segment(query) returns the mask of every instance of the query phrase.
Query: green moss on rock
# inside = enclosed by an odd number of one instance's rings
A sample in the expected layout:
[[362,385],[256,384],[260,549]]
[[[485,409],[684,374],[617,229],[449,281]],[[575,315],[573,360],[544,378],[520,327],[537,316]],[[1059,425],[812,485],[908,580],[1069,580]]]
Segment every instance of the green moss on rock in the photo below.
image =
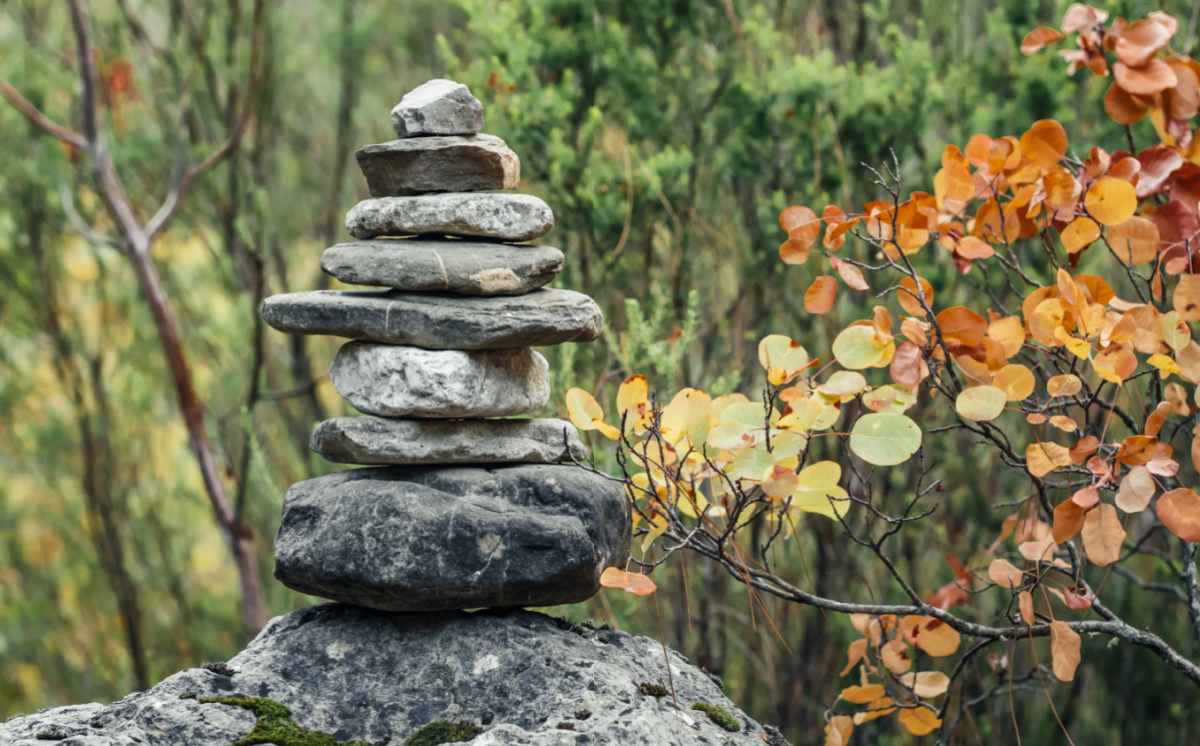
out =
[[234,742],[233,746],[253,746],[257,744],[275,744],[279,746],[335,746],[339,744],[346,746],[371,746],[365,741],[340,742],[332,735],[306,729],[295,722],[288,707],[268,698],[235,695],[198,698],[199,703],[220,704],[242,708],[255,714],[257,721],[251,731]]
[[693,705],[693,709],[705,713],[713,723],[725,730],[731,732],[740,732],[742,725],[740,721],[726,710],[718,706],[706,703],[697,703]]
[[644,696],[648,696],[657,698],[661,698],[665,697],[669,694],[669,690],[665,687],[657,683],[645,682],[638,685],[638,692]]
[[424,726],[405,741],[405,746],[437,746],[441,744],[467,742],[482,733],[482,728],[470,723],[445,721],[434,721]]

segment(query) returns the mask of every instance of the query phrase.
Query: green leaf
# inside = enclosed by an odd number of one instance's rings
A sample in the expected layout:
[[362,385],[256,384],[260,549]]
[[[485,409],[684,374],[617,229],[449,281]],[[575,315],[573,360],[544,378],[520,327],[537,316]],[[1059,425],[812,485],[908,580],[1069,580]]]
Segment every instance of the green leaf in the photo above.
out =
[[1007,400],[1007,395],[1002,389],[989,385],[980,385],[964,389],[956,398],[955,407],[958,414],[963,418],[974,421],[989,421],[994,419],[1002,413]]
[[885,412],[865,415],[858,419],[853,428],[850,438],[850,448],[855,454],[868,463],[879,466],[888,466],[900,464],[909,459],[920,448],[922,436],[919,426],[907,416],[899,413]]
[[889,346],[886,342],[880,340],[873,326],[863,325],[855,325],[844,329],[835,339],[832,346],[832,351],[835,358],[843,367],[852,370],[859,370],[872,367],[877,367],[887,359]]

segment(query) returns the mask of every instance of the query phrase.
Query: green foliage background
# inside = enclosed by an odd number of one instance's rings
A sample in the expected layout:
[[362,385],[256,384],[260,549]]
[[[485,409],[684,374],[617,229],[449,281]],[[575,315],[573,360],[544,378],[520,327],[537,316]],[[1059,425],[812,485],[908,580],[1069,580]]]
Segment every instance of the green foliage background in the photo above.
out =
[[[1068,78],[1054,54],[1021,57],[1018,42],[1028,28],[1060,19],[1066,2],[898,0],[712,0],[479,0],[343,1],[267,3],[266,76],[248,138],[234,159],[204,177],[155,254],[183,320],[186,342],[230,479],[242,484],[265,567],[285,486],[330,469],[305,450],[311,421],[344,410],[323,374],[337,343],[267,334],[261,400],[248,406],[256,311],[249,267],[260,261],[269,293],[322,284],[316,260],[325,243],[343,238],[340,214],[366,193],[356,169],[339,167],[354,145],[389,138],[388,109],[403,92],[432,76],[466,81],[487,106],[487,130],[505,138],[521,157],[524,187],[551,202],[560,224],[551,237],[569,257],[560,283],[596,296],[610,323],[600,344],[549,349],[557,408],[568,385],[592,388],[609,406],[616,383],[631,372],[647,372],[661,390],[693,384],[718,392],[759,386],[754,344],[766,333],[785,333],[819,351],[843,323],[869,313],[869,299],[842,297],[833,315],[819,320],[801,310],[811,272],[778,262],[776,214],[785,204],[852,204],[877,195],[862,165],[897,156],[912,189],[928,185],[945,142],[964,143],[973,132],[1018,133],[1037,118],[1057,117],[1077,142],[1122,146],[1098,107],[1103,81]],[[138,683],[120,616],[102,516],[113,516],[126,573],[132,582],[150,682],[184,666],[227,657],[242,644],[235,575],[205,499],[148,313],[125,260],[74,224],[106,225],[86,173],[60,145],[35,132],[10,108],[0,109],[0,341],[0,717],[55,704],[116,698]],[[733,698],[758,719],[783,726],[798,743],[816,743],[851,633],[846,620],[754,598],[710,566],[688,559],[656,577],[663,592],[648,602],[608,595],[566,612],[658,636],[724,677]],[[154,209],[180,149],[197,158],[228,124],[228,86],[245,80],[247,3],[103,2],[91,3],[101,63],[131,63],[133,88],[113,101],[106,118],[115,159],[143,215]],[[1183,743],[1197,719],[1194,690],[1143,652],[1092,645],[1076,684],[1052,692],[1077,743]],[[65,14],[58,4],[13,0],[0,11],[0,73],[58,121],[74,122],[76,87]],[[1004,483],[986,479],[987,456],[948,445],[941,451],[948,514],[902,558],[929,592],[950,578],[944,552],[991,543],[1003,515]],[[831,526],[812,520],[779,561],[817,590],[866,598],[878,592],[873,571],[843,551]],[[1014,703],[1026,744],[1063,742],[1041,690],[1035,686]],[[967,728],[963,743],[1010,742],[1008,702],[987,701]],[[103,434],[103,503],[88,499],[80,433],[83,415]],[[1151,593],[1132,591],[1112,603],[1134,618],[1168,624],[1183,613]],[[1182,24],[1177,47],[1194,48],[1197,10],[1186,2],[1169,2]],[[942,302],[973,289],[946,265],[933,279]],[[266,579],[269,603],[277,614],[311,602]],[[903,743],[892,724],[855,735],[867,743]],[[1142,1],[1108,3],[1110,10],[1134,16],[1158,6]],[[71,396],[67,370],[84,380],[82,399]],[[130,19],[145,26],[151,42],[138,41]]]

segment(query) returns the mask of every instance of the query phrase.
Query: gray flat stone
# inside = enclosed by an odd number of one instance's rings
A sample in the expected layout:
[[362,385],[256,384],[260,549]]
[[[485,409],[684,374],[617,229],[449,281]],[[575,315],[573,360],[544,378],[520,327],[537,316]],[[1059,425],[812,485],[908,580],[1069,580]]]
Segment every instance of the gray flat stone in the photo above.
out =
[[520,169],[519,158],[500,138],[485,134],[466,137],[451,135],[392,140],[388,142],[362,146],[355,152],[358,164],[367,182],[370,194],[375,197],[424,194],[434,192],[465,192],[486,190],[515,189],[519,183]]
[[366,239],[387,236],[437,235],[489,238],[501,241],[528,241],[542,236],[554,227],[554,216],[549,206],[539,198],[527,194],[496,192],[453,193],[400,197],[373,198],[358,203],[346,215],[346,228],[355,238]]
[[351,342],[339,348],[330,369],[332,382],[341,396],[359,411],[385,417],[447,418],[506,416],[522,414],[545,407],[549,400],[548,363],[540,353],[526,348],[470,351],[450,350],[429,350],[409,346]]
[[560,419],[395,419],[370,416],[333,418],[319,423],[313,431],[310,444],[313,451],[333,462],[363,465],[400,465],[557,463],[586,459],[587,450],[573,425]]
[[385,287],[418,292],[436,291],[470,295],[519,295],[545,285],[562,270],[564,258],[562,252],[551,246],[514,245],[461,240],[409,240],[371,240],[342,243],[326,249],[321,256],[321,265],[324,271],[345,283]]
[[498,467],[398,467],[352,470],[295,483],[285,495],[281,525],[275,541],[276,578],[295,590],[360,606],[397,611],[432,611],[464,608],[554,605],[585,600],[598,591],[600,574],[606,566],[622,564],[627,557],[631,532],[629,502],[619,484],[574,465],[522,465]]
[[406,293],[398,291],[314,291],[274,295],[262,302],[261,317],[274,328],[289,333],[319,334],[435,349],[477,350],[540,346],[576,341],[590,341],[599,337],[603,327],[603,314],[593,300],[585,295],[569,290],[543,288],[522,296],[471,297]]
[[[651,638],[567,622],[530,611],[445,612],[428,614],[397,614],[328,603],[277,617],[220,672],[199,667],[177,672],[146,691],[133,693],[116,703],[60,707],[0,722],[0,743],[11,746],[207,746],[231,744],[251,731],[256,716],[238,707],[202,702],[212,696],[264,697],[287,707],[301,727],[329,735],[340,743],[352,740],[401,746],[432,721],[464,721],[483,728],[471,746],[702,746],[787,746],[787,741],[736,708],[711,675]],[[725,732],[692,705],[710,703],[734,715],[742,729]],[[644,683],[673,686],[681,707],[638,691]]]
[[467,86],[448,79],[433,79],[419,86],[403,96],[399,103],[391,111],[392,125],[398,137],[410,137],[424,135],[469,135],[478,133],[483,129],[484,117],[483,106],[470,92]]

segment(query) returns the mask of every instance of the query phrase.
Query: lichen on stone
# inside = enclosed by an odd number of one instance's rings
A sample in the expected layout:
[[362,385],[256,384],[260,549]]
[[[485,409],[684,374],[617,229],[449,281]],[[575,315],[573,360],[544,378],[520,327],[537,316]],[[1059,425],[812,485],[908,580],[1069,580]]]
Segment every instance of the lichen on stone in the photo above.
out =
[[204,697],[197,700],[203,704],[220,704],[242,708],[254,714],[257,718],[254,728],[234,742],[232,746],[253,746],[257,744],[274,744],[278,746],[335,746],[339,744],[346,746],[371,746],[367,741],[339,741],[332,735],[304,728],[294,721],[290,709],[277,701],[268,698],[235,695]]
[[405,741],[405,746],[437,746],[441,744],[467,742],[482,733],[482,728],[471,723],[446,721],[434,721],[422,727]]
[[669,690],[660,684],[649,682],[644,682],[638,685],[638,692],[644,696],[648,696],[658,698],[663,698],[669,694]]
[[694,704],[692,709],[703,712],[707,715],[712,722],[723,729],[730,732],[738,732],[742,729],[740,721],[723,708],[707,703],[702,702]]

